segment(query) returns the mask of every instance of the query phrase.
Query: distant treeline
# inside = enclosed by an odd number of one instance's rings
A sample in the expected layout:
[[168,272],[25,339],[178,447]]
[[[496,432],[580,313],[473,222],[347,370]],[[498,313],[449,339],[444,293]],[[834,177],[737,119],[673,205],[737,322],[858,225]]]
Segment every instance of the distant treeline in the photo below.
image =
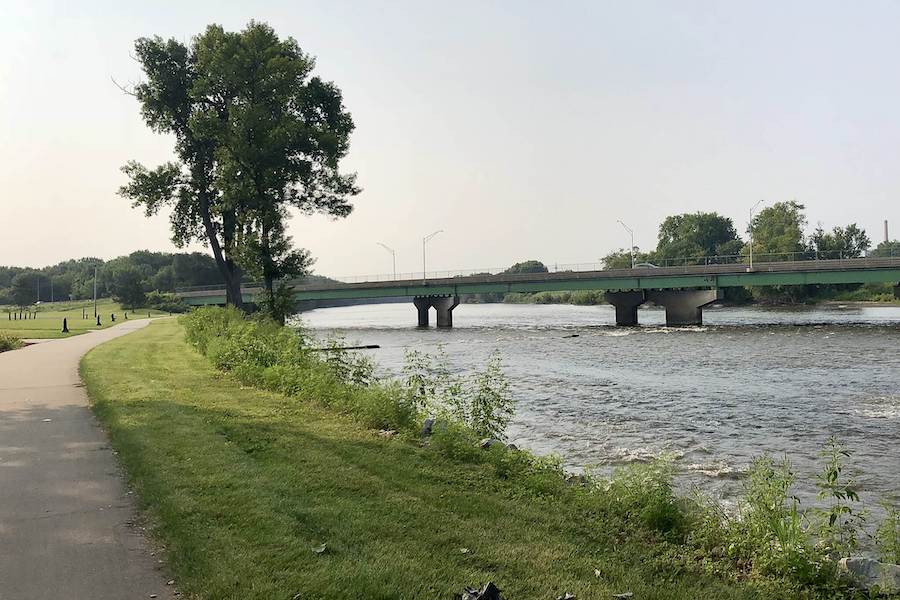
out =
[[174,292],[176,287],[199,285],[215,285],[221,280],[213,258],[202,253],[170,253],[141,250],[107,261],[93,257],[68,260],[43,268],[0,266],[0,304],[24,306],[39,302],[86,299],[93,297],[95,269],[98,297],[112,297],[123,303],[136,306],[144,303],[144,294],[151,291]]
[[[769,262],[867,257],[900,257],[900,240],[884,241],[873,248],[866,232],[853,223],[826,231],[820,226],[807,236],[803,231],[807,223],[803,205],[793,201],[776,203],[761,210],[752,220],[754,264]],[[698,212],[669,216],[660,224],[656,248],[645,252],[638,248],[617,250],[601,258],[603,269],[625,269],[635,265],[644,268],[687,265],[748,263],[751,245],[739,235],[731,219],[714,212]],[[837,284],[839,285],[760,286],[752,288],[726,288],[725,300],[731,303],[761,302],[766,303],[803,303],[827,299],[888,301],[894,299],[892,286],[888,284]],[[466,302],[498,302],[595,304],[604,302],[602,291],[562,291],[521,294],[475,294],[464,297]],[[549,271],[540,261],[531,260],[512,265],[505,273],[539,273]]]
[[[88,299],[93,298],[96,268],[97,297],[110,297],[128,307],[137,307],[149,305],[174,312],[179,309],[179,301],[172,295],[176,288],[222,284],[221,276],[212,257],[203,253],[173,253],[139,250],[127,255],[106,261],[91,257],[69,260],[43,268],[0,266],[0,305],[27,306],[40,302]],[[332,281],[324,277],[309,274],[306,279],[317,282]]]

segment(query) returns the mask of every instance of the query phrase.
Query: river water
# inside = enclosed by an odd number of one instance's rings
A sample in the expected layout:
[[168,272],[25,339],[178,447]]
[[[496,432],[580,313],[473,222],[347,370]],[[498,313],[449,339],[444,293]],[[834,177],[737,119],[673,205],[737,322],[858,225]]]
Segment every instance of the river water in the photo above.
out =
[[453,330],[416,329],[414,307],[406,303],[319,309],[301,315],[303,324],[323,337],[337,335],[361,344],[379,344],[381,349],[367,351],[385,375],[399,374],[406,349],[432,351],[443,344],[451,369],[462,374],[482,367],[492,350],[500,350],[516,404],[516,416],[508,431],[510,441],[541,454],[558,453],[569,470],[610,470],[617,466],[666,454],[674,457],[682,487],[696,483],[704,492],[727,500],[740,490],[740,477],[753,457],[766,452],[779,457],[787,455],[802,480],[797,489],[804,502],[812,501],[815,490],[811,482],[820,465],[818,454],[831,434],[853,451],[851,465],[867,505],[884,498],[900,499],[900,306],[832,306],[800,309],[736,308],[705,309],[703,327],[665,328],[662,309],[641,309],[639,328],[616,328],[611,306],[464,304],[455,309]]

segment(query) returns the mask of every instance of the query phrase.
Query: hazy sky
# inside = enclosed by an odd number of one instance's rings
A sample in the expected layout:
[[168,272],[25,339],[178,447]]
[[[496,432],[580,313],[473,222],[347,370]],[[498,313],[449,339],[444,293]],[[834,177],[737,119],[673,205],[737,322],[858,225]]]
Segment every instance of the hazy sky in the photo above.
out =
[[345,169],[357,171],[363,191],[351,216],[340,222],[297,216],[290,228],[297,244],[309,248],[318,259],[315,271],[333,276],[390,272],[390,256],[376,241],[395,247],[400,271],[421,270],[421,237],[439,228],[446,231],[429,243],[429,270],[495,267],[530,258],[558,264],[592,261],[629,241],[617,218],[633,227],[640,247],[654,247],[658,223],[669,214],[698,210],[722,212],[743,232],[752,203],[796,199],[806,205],[810,228],[857,222],[878,242],[884,218],[900,233],[900,2],[650,2],[374,2],[296,1],[65,2],[0,0],[0,264],[41,265],[87,255],[109,258],[138,249],[173,250],[166,216],[148,219],[115,194],[123,179],[118,167],[131,158],[152,165],[170,158],[171,140],[148,131],[133,98],[123,95],[110,81],[137,82],[142,73],[129,55],[136,37],[158,34],[187,41],[212,21],[239,30],[250,18],[269,22],[283,36],[291,35],[318,60],[317,74],[340,85],[356,125]]

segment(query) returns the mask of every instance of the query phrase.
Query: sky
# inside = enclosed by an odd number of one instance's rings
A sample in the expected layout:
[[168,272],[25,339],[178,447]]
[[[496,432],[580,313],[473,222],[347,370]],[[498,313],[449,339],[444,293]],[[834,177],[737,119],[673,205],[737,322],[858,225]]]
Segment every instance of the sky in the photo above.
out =
[[751,205],[795,199],[805,205],[810,228],[859,223],[877,244],[886,218],[900,238],[900,81],[895,64],[900,53],[900,2],[871,0],[864,3],[821,1],[580,1],[548,2],[498,1],[215,1],[165,2],[0,0],[0,264],[42,266],[81,256],[115,257],[139,249],[174,251],[166,215],[148,218],[115,193],[124,180],[120,167],[132,158],[151,166],[171,159],[172,139],[151,132],[142,121],[136,101],[114,86],[141,81],[140,67],[130,56],[136,38],[155,35],[187,42],[212,22],[237,31],[252,19],[269,22],[281,36],[293,36],[317,61],[316,74],[339,85],[356,125],[343,169],[357,172],[362,191],[347,219],[296,216],[288,229],[297,245],[312,250],[316,273],[338,276],[390,273],[392,257],[377,242],[395,248],[398,272],[422,271],[422,236],[443,229],[428,245],[428,270],[494,268],[531,258],[554,264],[588,263],[631,242],[619,219],[634,230],[636,246],[653,249],[659,223],[670,214],[712,210],[732,218],[740,232],[745,232]]

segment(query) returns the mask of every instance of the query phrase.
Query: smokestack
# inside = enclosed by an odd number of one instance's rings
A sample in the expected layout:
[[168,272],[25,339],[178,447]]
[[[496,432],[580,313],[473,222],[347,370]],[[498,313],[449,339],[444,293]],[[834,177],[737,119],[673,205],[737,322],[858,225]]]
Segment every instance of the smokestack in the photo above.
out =
[[888,229],[888,220],[884,220],[884,241],[886,244],[889,240]]

